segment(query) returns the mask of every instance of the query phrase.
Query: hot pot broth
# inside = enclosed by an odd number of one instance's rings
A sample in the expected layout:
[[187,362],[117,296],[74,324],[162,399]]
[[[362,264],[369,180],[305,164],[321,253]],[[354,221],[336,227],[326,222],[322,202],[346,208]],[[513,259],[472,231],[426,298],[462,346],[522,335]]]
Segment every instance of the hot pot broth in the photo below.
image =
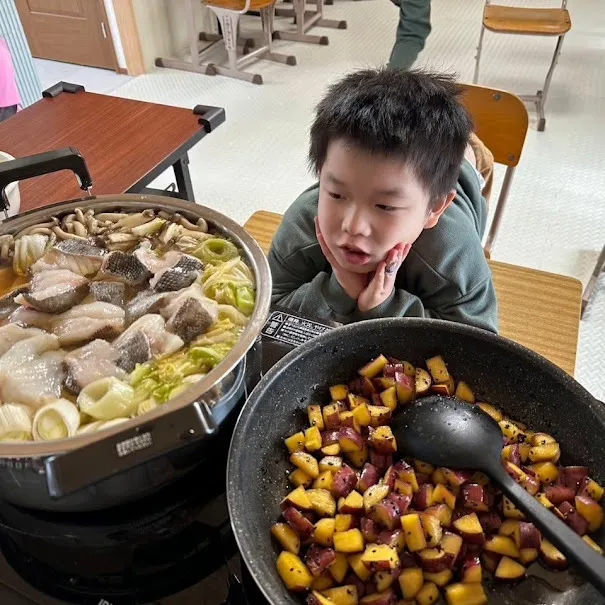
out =
[[0,441],[51,440],[99,430],[145,413],[179,395],[215,367],[235,345],[255,307],[255,277],[234,243],[210,230],[204,218],[193,222],[179,214],[146,210],[140,213],[76,211],[24,229],[18,234],[0,236],[0,430]]

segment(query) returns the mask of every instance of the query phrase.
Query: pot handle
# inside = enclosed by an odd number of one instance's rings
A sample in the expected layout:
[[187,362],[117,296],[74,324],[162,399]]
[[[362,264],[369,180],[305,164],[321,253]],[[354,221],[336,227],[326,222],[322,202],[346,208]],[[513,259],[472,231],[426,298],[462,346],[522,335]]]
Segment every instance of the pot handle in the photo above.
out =
[[116,474],[153,459],[173,449],[212,434],[216,431],[217,426],[207,401],[198,401],[166,415],[108,437],[101,438],[88,445],[69,452],[48,457],[44,462],[48,492],[51,498],[58,499]]
[[87,165],[81,153],[75,147],[69,147],[3,162],[0,162],[0,209],[7,213],[9,205],[5,190],[10,183],[62,170],[70,170],[74,172],[81,188],[89,193],[92,186],[92,179]]

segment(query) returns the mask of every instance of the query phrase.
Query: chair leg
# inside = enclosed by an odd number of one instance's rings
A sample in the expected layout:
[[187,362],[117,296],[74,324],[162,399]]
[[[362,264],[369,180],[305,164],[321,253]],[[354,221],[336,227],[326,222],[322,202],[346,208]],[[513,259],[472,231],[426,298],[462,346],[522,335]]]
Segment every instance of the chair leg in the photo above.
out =
[[273,45],[274,22],[275,6],[273,4],[260,10],[260,14],[263,34],[267,51],[263,58],[290,65],[296,65],[296,57],[293,55],[287,55],[273,52],[272,43]]
[[556,66],[560,55],[564,37],[564,35],[558,37],[556,46],[550,66],[542,89],[537,92],[537,100],[536,105],[539,118],[537,130],[541,132],[545,130],[545,113],[544,109],[553,75]]
[[509,193],[515,171],[515,167],[509,166],[506,171],[496,206],[495,212],[492,223],[490,227],[484,248],[484,252],[487,258],[490,258],[492,249],[498,234]]
[[474,74],[473,79],[473,84],[477,84],[479,76],[479,72],[480,60],[482,49],[483,40],[485,29],[484,25],[482,24],[479,40],[477,48]]
[[582,306],[581,317],[583,317],[590,299],[592,293],[602,273],[605,272],[605,246],[604,246],[597,261],[597,263],[582,296]]
[[[323,45],[329,45],[329,40],[327,36],[320,36],[307,34],[308,29],[314,25],[321,16],[318,12],[310,21],[305,21],[305,11],[306,0],[293,0],[293,4],[296,27],[296,31],[284,31],[280,30],[275,32],[274,39],[279,40],[295,41]],[[283,14],[284,9],[279,9],[275,12],[278,16]]]

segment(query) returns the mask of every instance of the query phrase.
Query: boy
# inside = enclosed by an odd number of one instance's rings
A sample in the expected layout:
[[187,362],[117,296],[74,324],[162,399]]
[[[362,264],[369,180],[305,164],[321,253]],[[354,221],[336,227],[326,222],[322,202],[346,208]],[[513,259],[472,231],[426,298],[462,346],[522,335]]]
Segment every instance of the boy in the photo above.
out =
[[487,205],[481,194],[482,180],[472,162],[474,155],[468,144],[472,125],[467,113],[458,100],[458,89],[452,78],[415,71],[371,69],[352,73],[331,87],[318,106],[310,135],[310,163],[319,176],[319,183],[308,189],[290,206],[274,239],[269,258],[273,279],[272,302],[318,318],[343,323],[380,317],[405,316],[441,318],[497,331],[497,306],[491,273],[480,244],[487,217]]

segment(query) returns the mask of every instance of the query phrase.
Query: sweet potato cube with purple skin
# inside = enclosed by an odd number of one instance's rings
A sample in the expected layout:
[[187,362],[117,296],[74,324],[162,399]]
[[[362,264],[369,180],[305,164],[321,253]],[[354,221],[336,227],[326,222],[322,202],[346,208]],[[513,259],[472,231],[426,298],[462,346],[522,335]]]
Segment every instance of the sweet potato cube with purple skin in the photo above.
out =
[[401,517],[401,523],[404,533],[407,547],[410,552],[416,552],[426,548],[426,539],[419,514],[415,513],[410,513]]
[[287,551],[283,551],[279,556],[276,563],[277,570],[280,577],[289,590],[299,592],[309,590],[313,577],[308,569],[301,559],[296,555]]
[[313,543],[307,551],[305,558],[305,562],[309,570],[314,577],[318,577],[335,562],[336,558],[334,550],[331,548],[325,548]]
[[363,449],[357,452],[350,452],[346,453],[346,455],[351,464],[357,468],[361,468],[368,461],[369,457],[369,449],[364,445]]
[[560,469],[561,482],[566,486],[572,489],[577,493],[580,488],[580,486],[588,475],[588,468],[584,466],[567,466]]
[[390,426],[381,426],[370,432],[369,443],[377,452],[384,454],[392,454],[397,452],[397,443]]
[[524,549],[520,549],[520,555],[519,559],[524,566],[528,566],[538,558],[539,554],[539,550],[532,548],[528,548]]
[[357,517],[351,514],[347,514],[339,513],[334,517],[335,525],[335,533],[340,532],[344,532],[357,527]]
[[517,547],[520,551],[524,549],[539,549],[541,540],[541,536],[540,532],[532,523],[526,522],[519,522],[516,528],[513,532],[512,537]]
[[377,484],[380,478],[379,471],[371,463],[366,463],[361,471],[357,487],[359,491],[364,492],[372,486]]
[[550,443],[542,446],[534,446],[530,449],[529,458],[534,463],[538,462],[551,461],[556,464],[560,456],[560,448],[558,443]]
[[371,518],[378,523],[390,530],[395,528],[399,524],[399,520],[401,515],[399,508],[395,502],[389,496],[377,504],[373,506],[370,512]]
[[372,382],[369,378],[360,376],[359,378],[355,379],[349,383],[349,390],[355,394],[359,394],[367,398],[371,398],[374,393],[376,393],[376,390]]
[[575,506],[577,511],[582,518],[588,522],[588,531],[592,533],[598,530],[603,525],[604,517],[604,511],[600,504],[587,495],[575,496]]
[[492,552],[500,555],[515,558],[519,558],[519,550],[512,539],[506,536],[499,535],[495,535],[488,538],[483,548],[487,551]]
[[374,543],[379,541],[380,529],[378,524],[373,520],[367,517],[362,517],[360,521],[360,528],[364,537],[365,541],[369,543]]
[[364,551],[364,541],[362,533],[359,529],[355,528],[342,532],[336,532],[334,535],[334,548],[337,552],[348,553],[354,553]]
[[379,396],[382,405],[388,408],[393,412],[396,410],[398,402],[397,398],[397,394],[395,386],[392,386],[382,391]]
[[366,548],[362,557],[362,561],[372,572],[381,571],[388,571],[397,568],[399,564],[399,557],[396,549],[387,545],[369,544]]
[[333,473],[329,471],[323,471],[317,478],[313,483],[313,489],[324,489],[331,490],[331,486],[333,481]]
[[456,495],[448,488],[442,484],[438,484],[435,488],[433,492],[433,503],[442,503],[446,504],[449,508],[453,510],[456,506]]
[[336,587],[323,591],[322,595],[331,600],[336,605],[358,605],[358,596],[357,587],[354,585],[345,585]]
[[448,382],[441,384],[433,384],[431,387],[431,391],[437,394],[442,396],[449,397],[453,396],[455,391],[453,379]]
[[429,514],[425,513],[421,515],[421,521],[423,529],[425,533],[425,537],[427,544],[427,548],[435,548],[440,544],[443,534],[443,530],[440,522],[438,518]]
[[452,510],[445,504],[438,504],[430,507],[425,510],[425,514],[434,516],[439,520],[442,527],[449,527],[452,522]]
[[346,514],[360,514],[364,511],[363,500],[363,496],[359,492],[355,491],[351,491],[346,498],[341,498],[342,504],[339,500],[339,512]]
[[603,496],[604,490],[599,484],[589,477],[586,477],[581,484],[578,493],[579,496],[588,496],[597,502],[601,500]]
[[294,554],[298,555],[300,550],[300,537],[290,526],[284,523],[277,523],[272,526],[271,532],[272,534],[280,544],[283,549]]
[[343,462],[341,457],[335,456],[326,456],[320,460],[319,464],[319,468],[320,472],[330,471],[331,473],[335,474],[343,468]]
[[394,376],[397,399],[400,404],[408,404],[413,400],[416,394],[416,383],[415,376],[409,376],[402,372],[397,372]]
[[349,566],[347,555],[343,553],[336,553],[336,558],[334,563],[330,566],[329,571],[330,573],[337,583],[342,583],[347,573]]
[[413,496],[414,494],[412,486],[408,483],[401,481],[397,479],[394,484],[393,491],[401,495],[409,496]]
[[341,401],[347,398],[348,392],[349,394],[349,389],[347,385],[341,384],[337,384],[339,385],[334,385],[329,388],[330,394],[332,401]]
[[448,382],[450,378],[450,375],[443,357],[437,354],[437,356],[430,358],[426,360],[426,365],[434,383],[439,384]]
[[339,453],[340,455],[340,447],[339,443],[336,443],[329,446],[322,447],[321,452],[323,455],[328,456],[338,456]]
[[380,502],[385,499],[388,495],[390,490],[386,485],[377,484],[369,488],[365,491],[363,495],[364,503],[364,509],[367,515],[369,514],[373,507]]
[[462,487],[462,507],[479,512],[489,512],[489,496],[485,488],[476,484],[467,484]]
[[358,578],[363,582],[365,582],[369,580],[371,576],[371,571],[365,566],[361,560],[362,555],[363,557],[363,552],[352,555],[348,557],[348,562],[353,571]]
[[416,368],[415,379],[415,388],[416,396],[421,396],[425,395],[429,392],[432,385],[432,380],[430,374],[425,370],[421,368]]
[[405,547],[405,536],[402,529],[395,529],[391,530],[386,530],[379,533],[374,541],[379,544],[385,544],[396,549],[398,552],[402,552]]
[[359,601],[359,605],[396,605],[397,601],[395,594],[391,589],[387,589],[387,591],[380,593],[376,592],[371,594],[367,594]]
[[542,539],[540,547],[540,555],[544,562],[549,566],[555,569],[564,569],[568,566],[568,562],[564,555],[551,543],[547,539]]
[[542,484],[554,484],[558,481],[559,475],[559,470],[556,465],[551,462],[541,462],[529,466],[527,469],[533,471]]
[[342,465],[344,466],[335,474],[332,482],[331,491],[332,495],[337,498],[343,497],[346,498],[357,485],[358,479],[357,475],[353,469],[346,465]]
[[291,454],[299,451],[303,451],[305,446],[305,437],[303,432],[298,432],[284,440],[285,444]]
[[442,548],[426,548],[417,553],[422,568],[425,572],[432,573],[439,573],[447,569],[449,569],[451,561],[447,553]]
[[282,501],[281,504],[282,509],[284,509],[292,506],[301,510],[309,510],[312,508],[312,504],[303,486],[299,486],[288,494]]
[[339,432],[339,437],[338,441],[342,452],[348,453],[361,451],[365,446],[365,442],[361,434],[351,427],[347,426],[341,426]]
[[414,508],[421,511],[425,510],[430,507],[433,503],[433,495],[434,489],[432,484],[426,483],[419,487],[419,489],[414,496]]
[[291,528],[300,536],[304,539],[312,535],[314,528],[313,524],[298,510],[293,507],[288,507],[282,513],[283,517]]
[[445,594],[448,605],[487,605],[488,599],[483,586],[481,583],[467,583],[463,581],[462,583],[456,583],[448,585],[445,589]]
[[322,595],[318,590],[322,590],[323,582],[320,582],[318,587],[315,581],[319,578],[315,578],[312,584],[313,591],[308,595],[306,601],[306,605],[335,605],[335,603],[330,599]]
[[501,555],[491,552],[483,551],[480,556],[481,561],[482,565],[485,569],[491,573],[495,573],[497,567],[501,559]]
[[325,427],[327,430],[334,429],[338,429],[340,426],[340,414],[341,410],[338,403],[331,403],[331,404],[324,406],[322,411],[324,422]]
[[335,532],[335,520],[331,518],[322,518],[315,523],[314,527],[313,538],[316,543],[322,546],[331,547],[333,546],[333,536]]
[[571,502],[575,499],[575,494],[574,490],[565,486],[561,485],[549,485],[544,490],[544,494],[553,505],[557,506],[566,501]]
[[336,512],[336,503],[330,491],[323,489],[311,489],[306,491],[312,506],[313,510],[319,515],[323,517],[333,517]]
[[432,605],[438,601],[440,595],[439,590],[436,584],[432,582],[425,582],[423,586],[416,596],[416,603],[419,605]]
[[526,576],[526,568],[520,563],[507,556],[503,556],[499,563],[494,575],[497,579],[507,581],[514,582],[520,580]]
[[290,462],[305,472],[309,476],[314,479],[319,476],[319,466],[315,457],[308,453],[304,452],[296,452],[290,455]]
[[414,599],[424,584],[424,578],[422,569],[418,567],[411,568],[403,569],[398,579],[401,591],[404,599]]
[[471,556],[464,560],[462,564],[461,575],[461,579],[462,583],[482,583],[482,569],[479,557],[477,556]]
[[392,411],[388,407],[384,406],[372,405],[368,405],[368,409],[370,413],[371,418],[370,425],[375,428],[386,425],[391,421]]
[[[564,520],[578,535],[583,536],[589,528],[589,524],[587,520],[581,516],[577,510],[568,502],[564,502],[559,505],[558,510],[562,515]],[[598,505],[600,510],[600,506]]]
[[479,520],[484,531],[487,534],[498,532],[502,524],[502,520],[498,514],[494,511],[487,511],[489,512],[482,513],[478,515]]
[[364,366],[359,370],[359,374],[363,377],[371,379],[377,376],[385,367],[388,363],[388,361],[384,355],[380,355],[375,359],[370,362]]
[[297,469],[289,473],[288,478],[291,483],[297,487],[301,486],[304,488],[310,487],[313,481],[313,478],[309,476],[303,471],[301,469]]
[[392,463],[392,455],[387,455],[381,454],[370,449],[370,462],[380,473],[384,473]]
[[464,540],[471,544],[475,544],[482,545],[485,541],[485,537],[483,529],[475,512],[458,518],[453,522],[453,526],[457,530]]
[[466,483],[470,481],[474,473],[470,471],[466,470],[455,470],[446,468],[442,468],[442,471],[446,479],[448,484],[453,487],[459,487]]

